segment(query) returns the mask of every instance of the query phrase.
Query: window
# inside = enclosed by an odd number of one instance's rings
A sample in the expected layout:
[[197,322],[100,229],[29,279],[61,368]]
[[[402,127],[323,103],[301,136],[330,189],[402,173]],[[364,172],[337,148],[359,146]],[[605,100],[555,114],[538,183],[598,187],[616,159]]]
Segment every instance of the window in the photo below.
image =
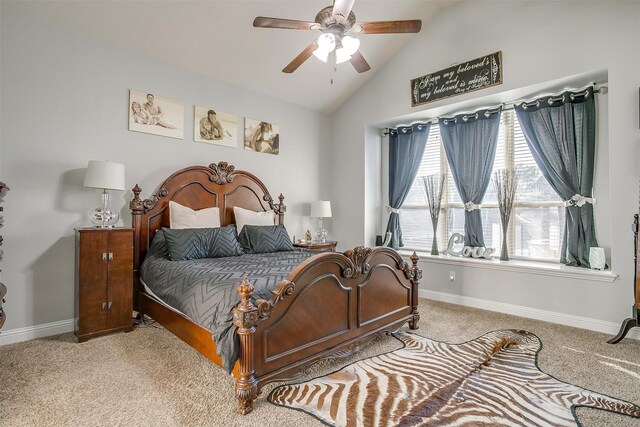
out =
[[[503,168],[515,169],[519,176],[514,207],[507,235],[510,257],[546,260],[559,260],[563,234],[565,209],[562,201],[542,175],[530,152],[514,111],[510,110],[502,113],[493,171]],[[449,238],[454,232],[464,234],[464,208],[448,166],[438,126],[432,125],[420,168],[412,187],[400,211],[400,222],[403,234],[404,248],[430,251],[434,236],[423,186],[422,176],[443,173],[446,181],[442,203],[442,209],[436,234],[440,250],[445,249]],[[502,231],[495,189],[492,181],[487,190],[481,208],[485,245],[494,248],[499,253],[502,241]]]

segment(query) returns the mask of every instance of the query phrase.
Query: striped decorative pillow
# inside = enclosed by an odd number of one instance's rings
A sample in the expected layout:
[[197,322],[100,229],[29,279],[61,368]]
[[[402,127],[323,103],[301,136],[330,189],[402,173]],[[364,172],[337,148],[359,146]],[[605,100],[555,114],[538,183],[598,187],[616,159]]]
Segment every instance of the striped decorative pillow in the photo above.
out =
[[291,241],[284,225],[271,225],[265,226],[249,225],[245,225],[240,234],[239,239],[242,243],[243,249],[250,253],[267,253],[285,251],[293,251],[294,249]]
[[212,258],[236,256],[242,254],[242,249],[237,240],[235,226],[230,225],[225,227],[208,228],[173,229],[163,228],[162,230],[166,240],[170,259],[175,261],[180,260],[187,260],[207,258]]

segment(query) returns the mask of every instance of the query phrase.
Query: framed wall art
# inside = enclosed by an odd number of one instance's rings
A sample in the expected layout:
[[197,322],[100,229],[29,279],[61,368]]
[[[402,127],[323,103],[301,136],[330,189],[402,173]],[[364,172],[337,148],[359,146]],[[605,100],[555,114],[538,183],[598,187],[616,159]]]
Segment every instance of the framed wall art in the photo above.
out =
[[244,143],[245,149],[264,153],[275,154],[275,155],[279,154],[279,126],[271,123],[245,118]]
[[180,102],[158,96],[152,93],[130,90],[129,109],[129,130],[170,137],[179,139],[183,139],[184,129],[184,105]]
[[209,108],[199,106],[195,106],[194,115],[194,141],[199,142],[230,147],[237,147],[237,129],[238,119],[236,115]]

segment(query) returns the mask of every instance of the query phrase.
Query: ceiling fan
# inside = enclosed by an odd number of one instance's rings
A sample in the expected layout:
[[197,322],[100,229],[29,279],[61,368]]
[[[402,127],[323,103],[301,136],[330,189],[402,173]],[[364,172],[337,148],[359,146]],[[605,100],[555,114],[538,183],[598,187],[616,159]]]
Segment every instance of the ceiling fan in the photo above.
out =
[[347,33],[370,34],[416,33],[421,30],[421,20],[407,20],[364,22],[357,22],[352,9],[355,0],[334,0],[333,5],[323,8],[316,16],[313,22],[258,16],[253,22],[253,26],[257,28],[268,28],[306,30],[319,30],[323,33],[291,61],[282,71],[286,73],[292,73],[313,55],[325,62],[330,59],[333,65],[349,60],[359,74],[370,70],[370,66],[359,51],[360,42],[357,38],[347,35]]

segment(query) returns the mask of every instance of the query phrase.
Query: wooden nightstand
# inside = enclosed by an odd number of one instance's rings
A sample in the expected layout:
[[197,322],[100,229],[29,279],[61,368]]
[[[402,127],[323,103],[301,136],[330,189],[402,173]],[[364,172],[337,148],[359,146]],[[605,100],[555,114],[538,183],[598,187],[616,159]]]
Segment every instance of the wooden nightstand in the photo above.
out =
[[123,228],[102,229],[98,228],[77,229],[76,250],[77,267],[76,282],[76,302],[78,321],[76,332],[79,343],[99,335],[122,330],[128,332],[132,330],[133,290],[133,229]]
[[307,242],[303,243],[299,242],[292,243],[294,247],[302,248],[307,250],[319,252],[334,252],[336,248],[338,241],[326,241],[325,243],[317,242]]

